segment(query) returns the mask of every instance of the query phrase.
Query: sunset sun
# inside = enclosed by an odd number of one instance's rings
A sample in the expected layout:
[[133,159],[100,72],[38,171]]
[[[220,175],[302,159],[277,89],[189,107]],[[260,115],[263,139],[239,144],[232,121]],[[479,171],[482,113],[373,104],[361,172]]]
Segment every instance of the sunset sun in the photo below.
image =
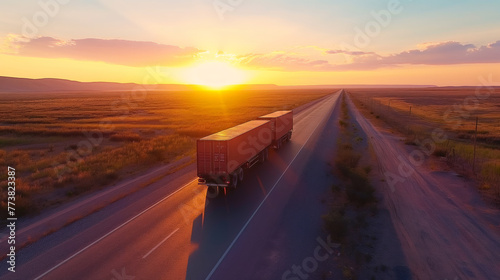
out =
[[227,63],[216,61],[209,61],[198,64],[186,69],[181,77],[186,83],[206,86],[215,89],[219,89],[229,85],[242,84],[247,78],[243,70],[241,70]]

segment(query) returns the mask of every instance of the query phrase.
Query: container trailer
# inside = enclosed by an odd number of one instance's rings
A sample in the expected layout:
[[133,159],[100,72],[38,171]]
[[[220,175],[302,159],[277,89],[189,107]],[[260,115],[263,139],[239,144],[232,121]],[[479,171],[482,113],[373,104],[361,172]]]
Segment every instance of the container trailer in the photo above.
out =
[[223,188],[236,188],[239,182],[243,180],[245,169],[250,168],[256,164],[267,160],[270,147],[279,148],[285,141],[290,140],[293,127],[293,115],[291,111],[279,111],[216,133],[197,140],[197,174],[199,184],[208,186],[208,196],[213,197],[217,196]]
[[277,111],[267,115],[265,115],[258,118],[271,121],[271,126],[273,137],[273,144],[272,142],[274,148],[279,149],[283,143],[290,140],[292,135],[293,125],[293,115],[292,111]]

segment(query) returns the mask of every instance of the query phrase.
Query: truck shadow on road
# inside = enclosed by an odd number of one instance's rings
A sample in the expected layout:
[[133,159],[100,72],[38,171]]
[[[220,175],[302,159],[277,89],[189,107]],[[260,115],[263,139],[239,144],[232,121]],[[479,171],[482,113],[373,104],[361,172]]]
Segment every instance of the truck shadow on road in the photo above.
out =
[[196,250],[192,252],[189,258],[186,275],[186,279],[205,279],[248,220],[266,196],[283,173],[292,159],[292,155],[301,148],[301,145],[295,143],[292,141],[277,151],[271,150],[269,156],[269,161],[263,163],[250,169],[245,170],[245,179],[236,189],[230,190],[216,198],[206,198],[204,212],[193,221],[192,229],[191,243],[198,246]]
[[[309,175],[324,172],[314,164],[305,169],[310,162],[320,162],[325,155],[324,149],[320,149],[315,153],[318,138],[326,131],[331,131],[332,124],[336,124],[336,114],[330,111],[325,123],[330,126],[314,126],[318,120],[313,116],[302,120],[301,125],[297,121],[297,128],[302,127],[301,133],[294,134],[292,140],[278,150],[271,150],[269,154],[269,160],[250,169],[245,169],[244,182],[237,188],[216,199],[207,199],[205,203],[204,212],[195,219],[192,226],[191,241],[196,249],[191,252],[187,266],[186,279],[207,279],[213,269],[217,269],[219,262],[229,248],[225,262],[236,256],[241,257],[241,265],[247,267],[233,267],[231,272],[227,272],[224,277],[230,279],[256,279],[256,275],[245,274],[246,272],[257,273],[253,268],[266,269],[268,264],[263,260],[254,260],[265,256],[250,253],[254,245],[264,249],[269,243],[253,244],[235,242],[232,248],[232,244],[242,231],[241,240],[245,240],[248,236],[255,236],[254,242],[261,242],[264,232],[272,229],[274,223],[282,218],[285,208],[293,215],[300,212],[304,200],[317,202],[313,208],[322,208],[321,199],[324,189],[322,185],[316,186],[315,191],[309,191],[308,187],[315,184],[314,180],[307,185],[301,178],[310,179]],[[299,227],[297,236],[302,238],[303,226],[299,222],[298,226],[294,221],[307,220],[307,215],[300,215],[298,219],[288,216],[284,219],[291,222],[289,226],[295,229]],[[313,238],[307,242],[314,243],[321,225],[313,228]],[[285,263],[271,269],[281,271],[293,263]],[[301,240],[293,239],[294,244],[301,244]],[[221,279],[218,271],[213,279]],[[320,221],[320,212],[315,217]],[[250,264],[247,260],[253,261],[254,265]],[[244,228],[249,220],[249,227]],[[243,249],[242,245],[251,246]],[[331,145],[329,138],[326,144]],[[274,279],[274,277],[263,277],[269,279]],[[251,220],[254,213],[256,218]],[[309,141],[312,135],[316,136]],[[301,259],[308,256],[304,255]],[[260,210],[255,212],[261,206]]]

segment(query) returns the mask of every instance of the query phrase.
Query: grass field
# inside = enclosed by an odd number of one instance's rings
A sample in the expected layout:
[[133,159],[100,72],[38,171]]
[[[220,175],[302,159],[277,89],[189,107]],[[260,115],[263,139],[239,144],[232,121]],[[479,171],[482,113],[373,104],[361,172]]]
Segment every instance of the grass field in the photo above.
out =
[[[427,88],[423,89],[360,89],[348,90],[358,106],[364,106],[373,116],[405,136],[407,144],[411,144],[431,138],[432,132],[439,128],[445,131],[448,140],[442,143],[436,143],[434,155],[446,158],[455,170],[464,175],[478,178],[480,182],[480,188],[486,194],[494,199],[496,203],[500,203],[500,89],[489,92],[483,90],[481,95],[477,95],[477,89],[471,88]],[[474,161],[474,137],[477,141],[476,156]],[[475,131],[476,117],[478,121],[477,135]]]
[[[33,213],[52,205],[66,201],[71,197],[110,185],[117,180],[159,164],[194,155],[196,139],[236,125],[274,111],[291,109],[331,93],[334,90],[294,90],[280,91],[235,90],[222,92],[210,91],[162,92],[150,92],[146,94],[130,92],[56,93],[32,93],[0,94],[0,166],[11,166],[17,169],[16,188],[18,197],[16,207],[18,215]],[[0,185],[6,189],[7,174],[3,171],[0,175]],[[0,196],[2,216],[5,212],[5,190]]]

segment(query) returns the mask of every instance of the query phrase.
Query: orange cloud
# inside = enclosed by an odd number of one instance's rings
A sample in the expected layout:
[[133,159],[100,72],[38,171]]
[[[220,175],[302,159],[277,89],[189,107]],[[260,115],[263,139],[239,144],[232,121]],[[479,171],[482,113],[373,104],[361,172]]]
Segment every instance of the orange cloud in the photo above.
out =
[[[416,49],[385,56],[380,55],[374,52],[368,52],[357,50],[353,51],[349,50],[326,50],[318,60],[318,56],[312,57],[298,53],[276,52],[265,54],[251,54],[239,57],[241,65],[252,68],[273,70],[290,71],[343,71],[370,70],[382,68],[390,68],[399,67],[403,65],[444,65],[467,64],[490,63],[500,63],[500,41],[485,46],[477,47],[471,44],[462,44],[458,42],[448,42],[433,44],[427,44],[421,49]],[[350,62],[344,63],[335,63],[328,55],[343,55],[349,58]]]
[[421,45],[423,49],[416,49],[405,51],[399,53],[386,56],[381,56],[374,53],[367,55],[360,54],[359,56],[355,56],[352,63],[345,65],[339,65],[339,68],[346,70],[365,70],[387,67],[393,67],[403,65],[444,65],[467,64],[490,63],[500,63],[500,41],[485,46],[477,47],[471,44],[464,44],[457,42],[447,42]]
[[[215,53],[215,60],[229,61],[244,68],[251,69],[293,72],[297,71],[330,72],[368,70],[399,67],[403,65],[443,65],[493,63],[500,63],[500,41],[488,45],[477,47],[471,44],[464,44],[457,42],[446,42],[420,45],[420,49],[414,49],[384,56],[373,52],[361,50],[327,50],[312,46],[304,48],[296,48],[290,51],[277,51],[273,52],[241,55],[235,54],[227,54],[221,51]],[[8,42],[9,50],[19,56],[45,58],[67,58],[85,61],[95,61],[118,65],[140,67],[157,65],[162,66],[183,66],[204,59],[210,54],[206,51],[191,47],[182,47],[151,42],[110,39],[75,39],[67,41],[57,39],[50,37],[42,37],[34,39],[11,36]]]
[[422,50],[412,50],[403,52],[383,58],[379,63],[386,64],[414,64],[437,65],[463,64],[478,63],[500,63],[500,41],[496,42],[485,46],[477,47],[471,44],[464,44],[457,42],[446,42],[428,45]]
[[22,56],[48,58],[69,58],[78,60],[93,61],[99,61],[114,64],[138,67],[159,65],[166,66],[175,66],[187,64],[195,60],[198,55],[205,51],[194,48],[184,48],[176,46],[160,44],[152,42],[134,41],[111,39],[97,39],[93,38],[85,39],[77,39],[66,41],[57,39],[50,37],[40,37],[35,39],[18,40],[11,42],[10,48],[16,50],[16,54]]
[[293,54],[289,54],[282,52],[275,52],[277,53],[261,54],[250,54],[238,57],[240,65],[249,68],[262,68],[271,70],[292,71],[329,71],[331,66],[327,60],[313,60],[306,58],[300,57],[300,55]]

